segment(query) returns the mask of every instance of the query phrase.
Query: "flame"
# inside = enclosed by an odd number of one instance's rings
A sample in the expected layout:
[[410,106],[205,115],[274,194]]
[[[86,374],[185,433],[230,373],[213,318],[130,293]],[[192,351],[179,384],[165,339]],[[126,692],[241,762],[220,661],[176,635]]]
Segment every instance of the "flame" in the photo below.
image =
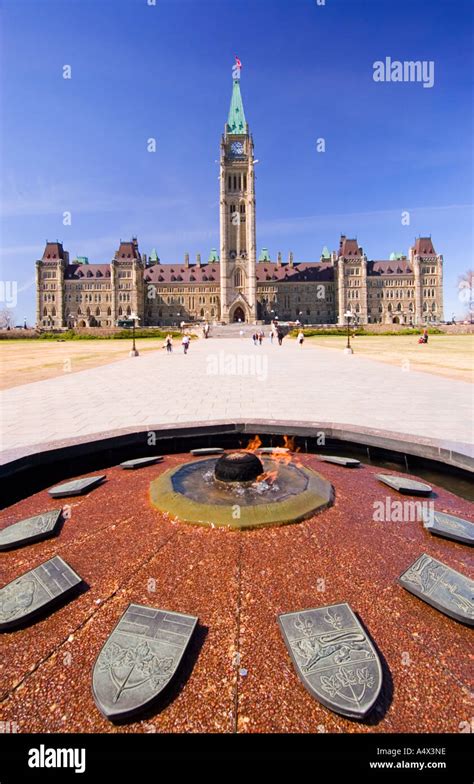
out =
[[261,446],[262,442],[259,436],[257,435],[250,439],[250,440],[247,446],[246,448],[245,446],[245,451],[255,451]]
[[284,447],[288,449],[292,452],[298,452],[300,451],[300,447],[295,447],[295,438],[292,436],[283,435],[284,445]]
[[256,482],[259,483],[264,481],[270,484],[272,483],[276,480],[278,473],[277,469],[273,471],[268,471],[263,473],[256,478]]
[[292,462],[292,457],[291,452],[287,451],[274,451],[269,457],[273,460],[281,464],[287,465]]

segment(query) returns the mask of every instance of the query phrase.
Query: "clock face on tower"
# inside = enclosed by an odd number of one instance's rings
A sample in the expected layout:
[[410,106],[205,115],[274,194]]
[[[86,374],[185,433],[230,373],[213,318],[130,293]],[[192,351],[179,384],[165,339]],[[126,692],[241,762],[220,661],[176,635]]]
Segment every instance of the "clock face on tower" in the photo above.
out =
[[244,151],[244,147],[243,143],[239,141],[236,141],[231,144],[231,151],[233,155],[242,155]]

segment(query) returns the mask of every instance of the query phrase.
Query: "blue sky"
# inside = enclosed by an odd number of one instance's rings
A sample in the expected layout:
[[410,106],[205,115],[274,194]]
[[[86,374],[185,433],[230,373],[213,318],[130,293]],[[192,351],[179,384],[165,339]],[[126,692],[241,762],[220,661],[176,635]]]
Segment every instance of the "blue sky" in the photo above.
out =
[[[465,0],[328,0],[322,7],[314,0],[160,0],[150,7],[147,0],[0,0],[2,23],[2,280],[16,280],[20,291],[14,321],[34,320],[34,261],[42,255],[45,238],[62,240],[71,257],[87,255],[91,263],[110,262],[121,238],[137,235],[142,252],[156,247],[162,262],[169,263],[218,247],[218,148],[230,102],[234,54],[242,60],[241,87],[247,119],[254,137],[257,166],[257,248],[268,247],[273,258],[292,249],[296,260],[318,260],[322,247],[337,248],[340,233],[358,237],[370,259],[388,258],[391,251],[407,252],[416,235],[432,235],[435,248],[445,256],[445,316],[464,313],[457,296],[457,277],[472,266],[472,2]],[[430,90],[419,83],[378,83],[373,81],[373,62],[387,58],[435,61],[435,84]],[[148,138],[156,137],[156,153],[147,152]],[[72,212],[72,226],[63,226],[63,212]],[[326,152],[317,153],[317,138],[325,138]],[[63,65],[71,65],[72,79],[63,79]],[[401,213],[410,211],[410,225],[402,225]]]

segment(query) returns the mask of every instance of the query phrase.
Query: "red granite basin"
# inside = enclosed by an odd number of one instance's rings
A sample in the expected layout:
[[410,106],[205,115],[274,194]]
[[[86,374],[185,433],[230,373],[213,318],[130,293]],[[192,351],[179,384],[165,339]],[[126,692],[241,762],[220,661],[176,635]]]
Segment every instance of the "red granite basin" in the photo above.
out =
[[[196,527],[173,521],[150,505],[149,483],[163,472],[188,460],[190,455],[172,455],[159,464],[126,473],[119,467],[106,470],[107,481],[88,495],[64,500],[72,508],[59,537],[0,554],[1,586],[58,553],[83,577],[90,589],[33,625],[3,635],[0,668],[1,719],[16,722],[19,732],[446,732],[457,733],[471,715],[472,664],[469,660],[470,630],[404,591],[395,580],[422,551],[472,577],[472,552],[460,543],[431,536],[421,522],[384,522],[373,518],[373,503],[401,497],[374,477],[380,469],[363,465],[355,471],[320,461],[313,455],[298,455],[299,460],[335,486],[334,505],[299,524],[245,531]],[[152,714],[118,728],[105,719],[95,705],[91,691],[92,670],[96,657],[129,602],[148,604],[198,616],[199,624],[183,666],[167,696]],[[336,715],[313,699],[297,678],[275,620],[279,613],[347,601],[364,625],[378,649],[384,672],[384,688],[376,710],[362,723]],[[43,490],[2,512],[0,527],[59,505]],[[473,505],[440,488],[434,487],[436,509],[474,521]]]

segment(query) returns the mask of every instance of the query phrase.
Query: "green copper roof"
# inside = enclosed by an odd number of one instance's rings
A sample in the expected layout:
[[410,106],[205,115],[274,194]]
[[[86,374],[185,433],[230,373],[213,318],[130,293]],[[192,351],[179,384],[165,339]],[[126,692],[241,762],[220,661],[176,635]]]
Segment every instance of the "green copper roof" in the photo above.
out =
[[247,125],[245,117],[242,99],[240,91],[240,83],[238,79],[234,79],[233,84],[233,89],[227,124],[227,134],[245,134],[247,130]]
[[321,257],[325,259],[330,259],[331,257],[331,255],[329,250],[326,245],[325,247],[324,245],[322,252]]
[[389,259],[392,260],[401,260],[405,258],[404,254],[400,253],[392,252],[390,255]]
[[159,261],[159,260],[156,249],[154,248],[153,248],[150,253],[149,258],[150,261]]
[[214,247],[210,252],[208,259],[208,263],[217,262],[219,261],[219,256],[216,249]]
[[271,261],[270,256],[267,248],[262,248],[258,261]]
[[89,262],[88,257],[82,256],[78,256],[76,260],[77,263],[82,264],[89,264]]

